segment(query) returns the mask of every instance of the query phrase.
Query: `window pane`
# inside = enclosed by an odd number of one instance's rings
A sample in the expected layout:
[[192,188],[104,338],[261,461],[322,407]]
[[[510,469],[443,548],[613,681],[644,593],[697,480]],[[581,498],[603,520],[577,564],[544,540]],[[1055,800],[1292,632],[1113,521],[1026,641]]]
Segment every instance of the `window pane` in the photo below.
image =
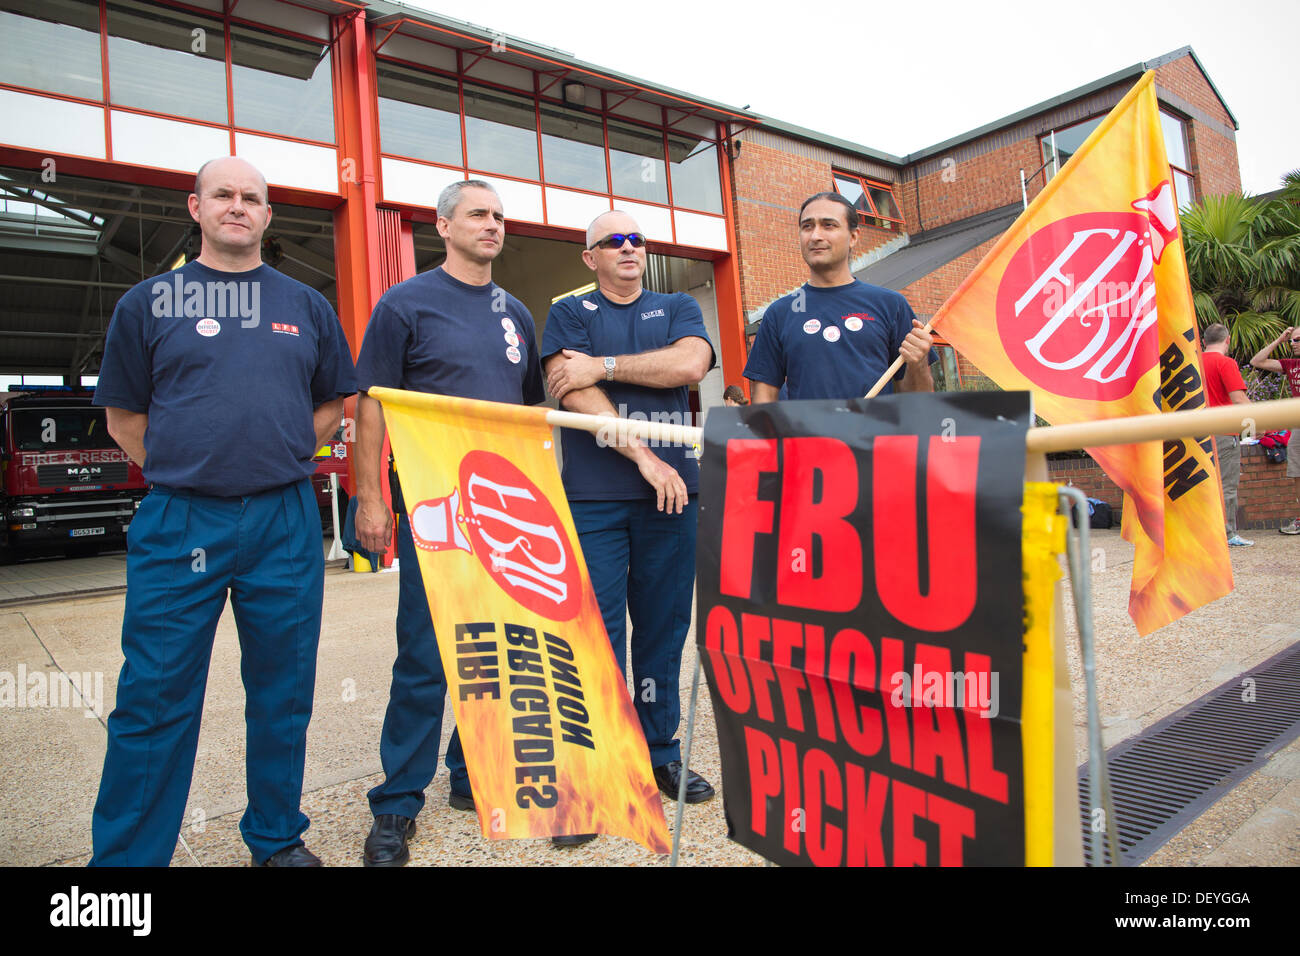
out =
[[330,143],[334,141],[331,64],[328,47],[318,42],[280,36],[232,24],[232,76],[234,91],[235,124],[240,127]]
[[722,212],[716,148],[714,144],[708,141],[669,136],[673,201],[674,206],[716,213]]
[[0,0],[0,82],[95,100],[102,98],[98,4],[92,0]]
[[532,100],[497,91],[466,86],[464,90],[466,136],[469,165],[473,169],[510,175],[538,181],[536,118]]
[[609,119],[607,123],[609,143],[609,155],[614,194],[628,198],[668,204],[668,195],[662,133]]
[[891,192],[889,190],[877,187],[870,187],[869,191],[873,202],[879,215],[891,219],[902,219],[901,215],[898,210]]
[[1161,111],[1160,116],[1162,132],[1165,142],[1167,159],[1170,165],[1185,168],[1189,167],[1183,124],[1178,118]]
[[380,63],[377,67],[379,100],[378,105],[382,147],[385,152],[457,166],[462,164],[458,92],[456,82],[392,65]]
[[604,193],[608,191],[602,127],[599,120],[578,112],[550,106],[542,106],[541,113],[543,164],[545,180],[549,183]]
[[[1059,160],[1059,167],[1063,168],[1067,161],[1079,148],[1087,138],[1100,124],[1104,117],[1099,117],[1055,131],[1055,143]],[[1049,134],[1043,138],[1042,144],[1044,163],[1052,160],[1052,138]],[[1047,175],[1053,174],[1052,166],[1047,166]]]
[[847,199],[858,210],[860,217],[873,217],[873,212],[862,185],[861,181],[855,178],[834,175],[835,190]]
[[132,2],[112,2],[107,6],[111,102],[116,104],[224,124],[228,123],[223,25],[218,21],[148,3]]
[[1177,204],[1179,208],[1195,202],[1195,197],[1192,178],[1180,170],[1173,170],[1173,177]]

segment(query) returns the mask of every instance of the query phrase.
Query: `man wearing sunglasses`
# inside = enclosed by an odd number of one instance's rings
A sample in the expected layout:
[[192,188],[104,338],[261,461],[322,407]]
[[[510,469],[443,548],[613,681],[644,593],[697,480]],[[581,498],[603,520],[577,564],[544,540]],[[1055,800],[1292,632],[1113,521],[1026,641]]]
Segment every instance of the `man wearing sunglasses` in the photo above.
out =
[[937,360],[930,336],[900,293],[860,282],[853,277],[850,261],[859,230],[858,211],[839,193],[818,193],[804,201],[799,214],[800,249],[809,271],[809,281],[795,292],[772,303],[765,312],[743,374],[751,381],[751,400],[757,404],[788,397],[792,399],[861,399],[900,354],[905,361],[899,376],[885,390],[934,391],[930,364]]
[[[1251,365],[1258,369],[1286,374],[1292,397],[1300,397],[1300,357],[1300,331],[1300,327],[1288,327],[1271,343],[1259,351],[1251,360]],[[1287,446],[1286,476],[1293,480],[1298,506],[1300,512],[1300,449],[1294,429]],[[1276,359],[1270,357],[1273,352],[1284,340],[1291,344],[1292,357]],[[1279,527],[1280,533],[1292,535],[1300,534],[1300,521],[1294,518]]]
[[[563,481],[603,619],[621,669],[626,669],[626,616],[632,619],[631,650],[635,706],[646,738],[657,785],[675,799],[682,771],[676,731],[680,720],[679,688],[681,655],[691,617],[694,579],[698,463],[689,446],[655,447],[634,438],[614,444],[582,431],[563,429]],[[652,293],[641,286],[646,266],[645,238],[629,215],[616,210],[599,215],[589,226],[583,261],[596,275],[597,290],[554,303],[544,328],[541,352],[550,392],[570,411],[688,423],[690,385],[698,383],[716,363],[698,304],[689,295]],[[686,802],[702,802],[714,796],[714,788],[692,771],[688,776]],[[556,838],[559,844],[586,842],[582,837]]]

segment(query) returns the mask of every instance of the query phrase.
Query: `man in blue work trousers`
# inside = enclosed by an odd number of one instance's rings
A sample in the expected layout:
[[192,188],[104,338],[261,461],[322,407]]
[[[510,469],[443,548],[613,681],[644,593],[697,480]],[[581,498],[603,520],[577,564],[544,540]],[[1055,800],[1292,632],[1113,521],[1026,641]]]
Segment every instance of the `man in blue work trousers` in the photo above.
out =
[[230,157],[209,161],[199,170],[188,207],[203,236],[199,258],[168,274],[137,284],[118,302],[109,330],[94,401],[107,408],[109,433],[143,469],[151,488],[129,528],[127,593],[122,635],[124,662],[108,727],[107,754],[93,818],[93,866],[163,866],[173,858],[191,782],[213,640],[229,592],[239,636],[246,706],[248,806],[239,825],[256,866],[321,866],[300,838],[310,823],[300,808],[307,726],[311,717],[322,604],[324,563],[319,513],[310,481],[315,451],[339,426],[345,397],[355,392],[354,364],[340,323],[323,295],[261,263],[261,239],[272,216],[264,177],[244,160]]
[[[374,308],[358,359],[358,382],[363,393],[376,386],[513,404],[536,404],[544,397],[533,319],[525,305],[492,282],[492,264],[505,244],[505,220],[500,196],[486,181],[471,180],[452,183],[439,195],[437,228],[446,245],[444,264],[391,287]],[[398,520],[399,600],[396,625],[397,655],[379,748],[385,780],[368,793],[374,821],[362,849],[364,866],[399,867],[409,862],[408,844],[437,768],[447,685],[408,516],[399,490],[393,497]],[[381,452],[386,428],[381,404],[366,393],[358,400],[356,532],[364,549],[382,553],[391,542],[393,514],[381,495]],[[449,805],[469,812],[476,808],[458,732],[454,731],[445,757],[450,780]]]
[[[563,482],[603,620],[621,670],[627,669],[626,617],[630,614],[634,704],[648,745],[654,776],[661,791],[676,799],[683,770],[678,740],[680,660],[690,622],[694,588],[698,463],[690,446],[654,447],[637,439],[610,443],[582,430],[562,429]],[[544,329],[542,352],[549,390],[568,410],[689,424],[689,386],[698,383],[716,362],[699,306],[688,294],[658,294],[641,286],[646,267],[646,241],[633,218],[614,209],[597,217],[588,228],[583,261],[596,275],[597,290],[561,299],[552,306]],[[710,783],[691,771],[686,786],[686,802],[703,802],[715,795]],[[558,845],[574,845],[594,838],[591,834],[554,838]]]

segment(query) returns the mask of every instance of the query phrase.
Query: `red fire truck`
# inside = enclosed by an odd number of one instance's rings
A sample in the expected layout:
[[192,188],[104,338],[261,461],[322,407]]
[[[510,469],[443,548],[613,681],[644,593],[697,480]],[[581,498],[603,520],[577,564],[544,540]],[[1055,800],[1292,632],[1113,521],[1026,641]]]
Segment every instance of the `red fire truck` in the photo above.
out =
[[105,409],[92,406],[93,392],[54,387],[40,388],[29,386],[0,395],[0,517],[0,557],[61,550],[70,554],[125,547],[125,534],[147,489],[141,470],[108,434]]

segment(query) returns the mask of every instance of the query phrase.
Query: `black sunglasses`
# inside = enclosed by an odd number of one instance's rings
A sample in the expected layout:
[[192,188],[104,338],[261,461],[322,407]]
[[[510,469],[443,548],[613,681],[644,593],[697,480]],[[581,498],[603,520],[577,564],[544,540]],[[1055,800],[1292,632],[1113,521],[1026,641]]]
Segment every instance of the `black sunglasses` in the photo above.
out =
[[642,248],[646,243],[646,237],[639,233],[620,234],[616,233],[595,242],[589,249],[601,248],[606,249],[620,249],[625,242],[630,242],[634,248]]

